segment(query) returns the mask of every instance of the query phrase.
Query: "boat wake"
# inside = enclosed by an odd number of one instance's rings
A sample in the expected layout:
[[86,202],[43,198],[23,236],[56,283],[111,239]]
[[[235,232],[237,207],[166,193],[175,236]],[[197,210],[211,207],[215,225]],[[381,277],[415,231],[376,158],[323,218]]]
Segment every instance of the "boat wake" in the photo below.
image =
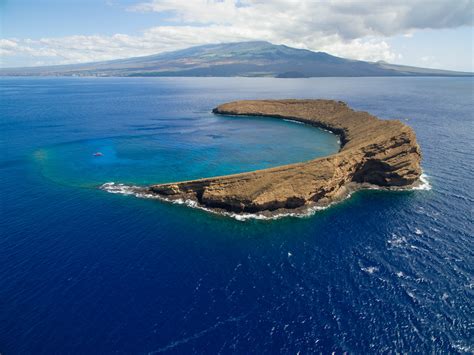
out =
[[[208,212],[233,218],[239,221],[253,220],[274,220],[287,217],[305,218],[313,215],[351,197],[354,192],[350,192],[342,199],[323,206],[317,205],[306,207],[296,212],[266,213],[236,213],[213,209],[200,205],[195,201],[187,199],[170,199],[150,192],[147,187],[122,184],[124,183],[107,182],[100,186],[100,189],[108,192],[114,194],[130,195],[139,198],[154,199],[180,205],[184,205],[188,207],[203,210]],[[431,185],[426,174],[422,173],[418,183],[408,188],[390,188],[390,190],[400,191],[421,190],[431,190]],[[364,189],[379,190],[386,190],[388,189],[373,185],[368,186],[364,186]]]

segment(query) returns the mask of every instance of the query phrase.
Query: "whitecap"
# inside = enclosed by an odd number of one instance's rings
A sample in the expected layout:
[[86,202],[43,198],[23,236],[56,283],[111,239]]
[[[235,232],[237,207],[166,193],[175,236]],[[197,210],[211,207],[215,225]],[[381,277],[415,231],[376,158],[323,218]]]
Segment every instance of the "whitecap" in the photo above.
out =
[[380,270],[379,269],[379,268],[374,266],[370,266],[368,267],[362,267],[361,270],[370,274],[372,274]]
[[410,291],[406,291],[406,293],[413,301],[417,301],[415,300],[417,299],[414,293]]
[[468,353],[474,353],[474,346],[468,344],[464,344],[461,342],[457,342],[453,344],[453,347],[457,350],[461,352]]
[[392,238],[387,241],[388,243],[389,244],[394,247],[399,247],[407,243],[407,239],[405,237],[401,236],[397,236],[396,234],[392,234]]

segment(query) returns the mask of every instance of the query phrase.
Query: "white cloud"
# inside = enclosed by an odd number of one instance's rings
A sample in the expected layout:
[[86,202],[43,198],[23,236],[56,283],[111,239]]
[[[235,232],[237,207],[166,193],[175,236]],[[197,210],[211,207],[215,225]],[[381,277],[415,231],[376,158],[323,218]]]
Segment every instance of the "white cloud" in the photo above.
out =
[[285,33],[291,36],[300,33],[318,32],[327,35],[337,35],[346,41],[367,36],[390,36],[407,32],[411,30],[431,28],[448,28],[473,24],[473,6],[471,0],[423,0],[419,1],[407,0],[388,1],[380,0],[351,1],[345,0],[320,1],[308,0],[276,0],[272,1],[256,0],[154,0],[130,7],[130,11],[141,11],[168,12],[173,14],[178,21],[190,23],[232,25],[237,27],[248,26],[255,28],[268,29],[275,33]]
[[10,55],[14,54],[18,47],[17,41],[5,39],[0,39],[0,55]]
[[323,51],[349,58],[374,61],[379,60],[392,61],[400,57],[388,45],[386,38],[398,34],[410,36],[414,31],[426,28],[447,28],[473,24],[472,2],[468,0],[450,1],[446,0],[400,1],[385,2],[377,0],[357,1],[335,0],[331,1],[289,0],[262,1],[258,0],[157,0],[139,4],[129,8],[130,11],[167,13],[176,24],[150,28],[138,35],[117,34],[110,36],[74,36],[36,39],[0,39],[0,54],[4,57],[21,55],[30,57],[35,61],[39,60],[59,64],[96,61],[153,54],[200,44],[252,40],[265,40],[278,44]]

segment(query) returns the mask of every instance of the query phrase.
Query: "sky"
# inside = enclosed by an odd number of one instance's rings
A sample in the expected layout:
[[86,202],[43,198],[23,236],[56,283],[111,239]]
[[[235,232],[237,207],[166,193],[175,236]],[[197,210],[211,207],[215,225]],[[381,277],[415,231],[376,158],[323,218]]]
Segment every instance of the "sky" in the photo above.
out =
[[148,55],[202,44],[260,40],[328,53],[347,58],[371,61],[384,61],[397,64],[464,71],[474,71],[474,0],[227,0],[0,0],[0,67],[14,67],[80,63]]

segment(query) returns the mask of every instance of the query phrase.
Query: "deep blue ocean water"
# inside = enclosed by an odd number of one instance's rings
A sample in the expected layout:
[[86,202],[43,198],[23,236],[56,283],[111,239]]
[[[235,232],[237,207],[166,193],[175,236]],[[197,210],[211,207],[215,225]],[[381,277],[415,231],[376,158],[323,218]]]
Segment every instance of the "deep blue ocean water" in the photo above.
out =
[[[0,80],[1,153],[0,160],[0,353],[61,353],[294,353],[332,352],[377,353],[389,351],[454,353],[474,352],[474,314],[473,149],[474,80],[470,78],[327,78],[301,79],[231,78],[4,78]],[[328,98],[346,101],[352,108],[368,111],[381,117],[402,119],[415,129],[423,154],[423,166],[432,190],[402,192],[362,191],[338,205],[305,218],[285,218],[273,221],[237,220],[178,205],[108,193],[97,187],[107,181],[144,184],[239,172],[309,159],[337,151],[338,143],[335,136],[308,126],[269,118],[221,117],[209,113],[214,106],[231,100],[262,98]],[[100,150],[102,158],[91,155]]]

